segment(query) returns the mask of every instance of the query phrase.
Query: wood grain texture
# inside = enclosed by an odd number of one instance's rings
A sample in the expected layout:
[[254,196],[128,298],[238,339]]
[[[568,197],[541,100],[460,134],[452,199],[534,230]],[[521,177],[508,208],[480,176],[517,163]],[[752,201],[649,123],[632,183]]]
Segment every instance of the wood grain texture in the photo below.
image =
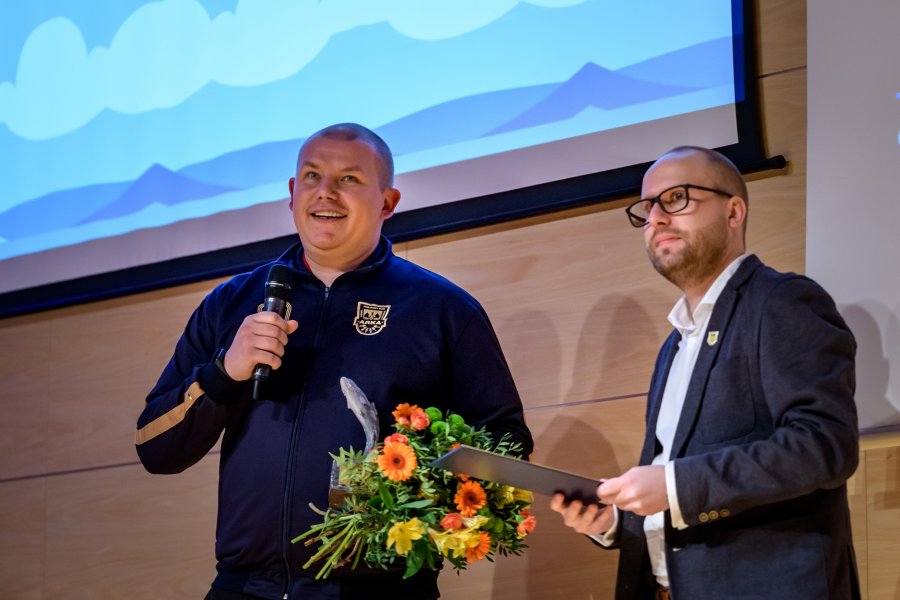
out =
[[187,472],[172,476],[150,476],[138,465],[87,472],[51,478],[47,483],[45,560],[45,586],[47,598],[114,599],[203,598],[215,574],[213,551],[216,506],[218,456],[208,456]]
[[0,406],[3,416],[0,420],[0,479],[13,478],[46,471],[47,465],[47,437],[45,428],[49,399],[48,382],[52,364],[46,359],[50,353],[50,333],[52,325],[49,320],[19,318],[10,320],[0,328]]
[[788,70],[806,67],[806,2],[802,0],[758,0],[756,9],[757,19],[756,28],[758,41],[756,58],[758,75],[765,76]]
[[890,600],[900,598],[900,519],[900,448],[895,447],[865,451],[866,477],[866,568],[864,572],[867,579],[868,598]]
[[45,538],[47,534],[46,513],[47,481],[39,479],[0,483],[0,579],[3,583],[2,597],[20,600],[41,600],[45,598],[44,586],[45,574]]

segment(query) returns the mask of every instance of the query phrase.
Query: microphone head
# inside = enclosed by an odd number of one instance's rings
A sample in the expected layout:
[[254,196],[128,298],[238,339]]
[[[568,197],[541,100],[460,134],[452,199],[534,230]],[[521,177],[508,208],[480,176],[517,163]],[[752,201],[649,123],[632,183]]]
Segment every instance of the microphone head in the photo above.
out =
[[287,266],[282,264],[274,264],[270,269],[267,278],[265,288],[265,293],[266,297],[272,297],[286,300],[291,289],[293,276],[291,269]]

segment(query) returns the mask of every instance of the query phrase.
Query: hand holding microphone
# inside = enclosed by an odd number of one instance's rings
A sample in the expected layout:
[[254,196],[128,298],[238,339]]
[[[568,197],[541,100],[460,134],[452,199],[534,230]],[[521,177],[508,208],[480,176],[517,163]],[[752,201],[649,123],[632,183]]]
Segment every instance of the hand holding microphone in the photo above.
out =
[[292,278],[291,270],[284,265],[275,264],[271,267],[266,282],[263,301],[258,312],[250,315],[244,319],[225,355],[224,364],[226,371],[231,378],[241,382],[253,378],[253,398],[259,400],[262,384],[268,379],[272,369],[279,368],[288,336],[298,328],[298,322],[289,319],[291,307],[289,302]]

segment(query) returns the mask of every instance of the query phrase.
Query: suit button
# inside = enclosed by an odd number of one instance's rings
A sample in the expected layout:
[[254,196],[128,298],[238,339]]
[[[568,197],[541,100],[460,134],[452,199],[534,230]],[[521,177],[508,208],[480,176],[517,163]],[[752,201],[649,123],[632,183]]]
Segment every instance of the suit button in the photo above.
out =
[[718,511],[713,510],[708,512],[710,520],[716,520],[720,517]]
[[698,518],[701,523],[707,523],[709,519],[709,515],[704,512],[699,514]]
[[730,516],[730,510],[726,508],[724,508],[720,511],[720,515],[722,518],[726,518]]

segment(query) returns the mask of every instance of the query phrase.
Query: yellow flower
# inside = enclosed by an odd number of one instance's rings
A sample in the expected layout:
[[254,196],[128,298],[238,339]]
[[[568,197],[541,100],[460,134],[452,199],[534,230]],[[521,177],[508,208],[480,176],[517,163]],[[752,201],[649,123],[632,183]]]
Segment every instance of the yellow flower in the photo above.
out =
[[496,493],[495,496],[495,504],[499,509],[514,501],[514,497],[515,487],[503,485]]
[[415,517],[408,521],[395,523],[389,530],[387,540],[387,548],[390,549],[392,545],[396,544],[396,551],[399,556],[406,556],[412,548],[413,541],[421,539],[425,531],[425,525]]
[[448,556],[452,553],[454,557],[460,557],[464,555],[470,543],[472,533],[467,530],[448,530],[443,532],[439,532],[429,528],[429,533],[437,548],[442,555]]
[[527,504],[533,504],[533,495],[530,491],[517,488],[514,488],[513,495],[514,500],[523,502]]
[[477,529],[481,527],[485,524],[490,520],[488,517],[481,515],[476,515],[471,517],[465,517],[462,519],[464,524],[467,529]]

